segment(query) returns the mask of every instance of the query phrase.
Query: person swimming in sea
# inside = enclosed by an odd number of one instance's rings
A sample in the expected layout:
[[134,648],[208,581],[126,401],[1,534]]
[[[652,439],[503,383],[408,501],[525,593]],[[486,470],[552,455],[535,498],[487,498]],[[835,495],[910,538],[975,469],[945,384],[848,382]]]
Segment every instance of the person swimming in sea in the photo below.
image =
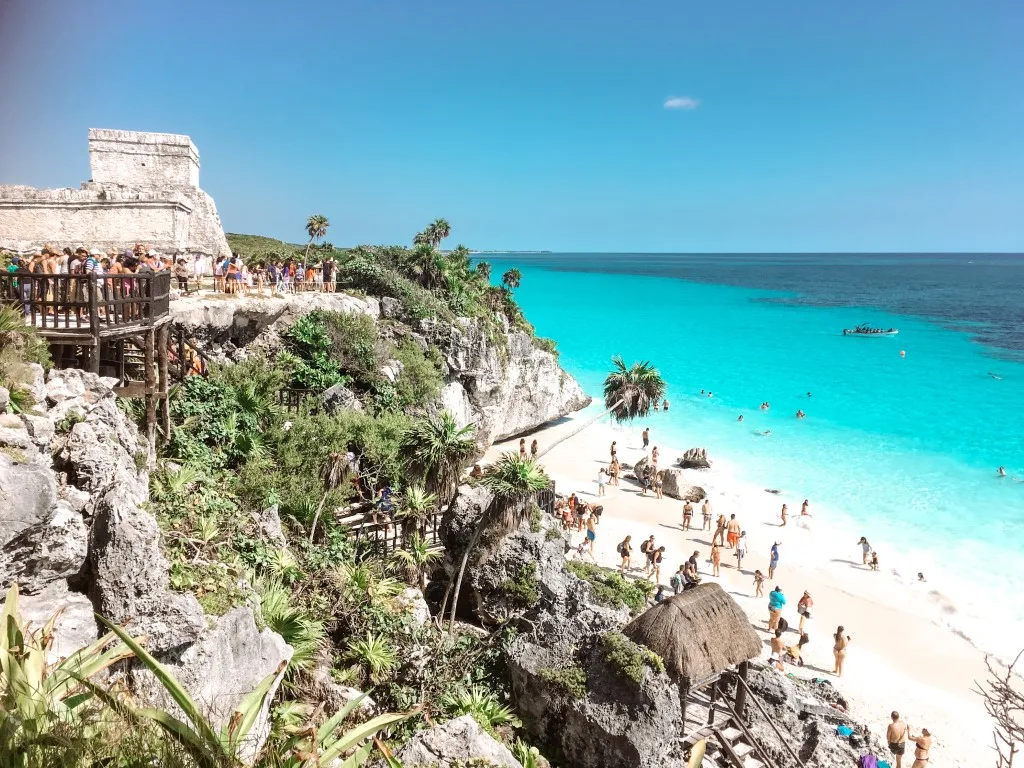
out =
[[739,415],[737,421],[740,422],[744,421],[744,417],[741,413],[741,415]]
[[806,414],[802,410],[798,410],[796,413],[796,417],[797,419],[801,419],[805,418]]
[[1006,475],[1005,467],[1003,466],[999,466],[997,473],[999,477],[1005,477]]

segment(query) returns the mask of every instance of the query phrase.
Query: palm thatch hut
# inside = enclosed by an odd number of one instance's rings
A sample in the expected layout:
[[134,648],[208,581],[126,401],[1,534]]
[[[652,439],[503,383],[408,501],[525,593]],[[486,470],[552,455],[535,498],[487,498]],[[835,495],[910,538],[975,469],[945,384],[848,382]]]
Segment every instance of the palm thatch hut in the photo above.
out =
[[[623,629],[623,633],[632,640],[649,648],[662,657],[667,672],[671,678],[682,685],[685,693],[716,684],[722,672],[739,666],[739,675],[745,680],[747,661],[759,657],[763,649],[762,641],[737,603],[717,583],[706,583],[667,599],[644,612]],[[737,686],[737,706],[741,711],[743,704],[740,695],[743,686]]]

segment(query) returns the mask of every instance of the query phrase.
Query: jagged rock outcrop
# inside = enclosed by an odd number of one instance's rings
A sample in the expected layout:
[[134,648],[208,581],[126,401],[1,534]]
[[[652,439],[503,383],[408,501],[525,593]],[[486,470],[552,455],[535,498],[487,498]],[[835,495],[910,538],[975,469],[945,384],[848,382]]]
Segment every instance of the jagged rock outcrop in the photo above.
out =
[[485,732],[470,715],[465,715],[416,734],[398,753],[398,759],[405,768],[459,768],[463,766],[480,764],[500,768],[522,768],[521,764],[512,754],[509,749]]
[[708,458],[706,449],[702,448],[690,448],[678,459],[679,466],[685,469],[706,469],[710,468],[710,462]]
[[[453,323],[436,319],[413,320],[400,327],[401,335],[423,346],[434,344],[443,355],[445,383],[437,405],[452,411],[461,426],[474,422],[478,441],[484,447],[498,440],[529,431],[545,423],[586,407],[591,401],[572,376],[561,368],[555,355],[537,346],[529,335],[514,330],[494,338],[478,320],[462,318]],[[252,353],[272,354],[282,347],[281,334],[299,317],[317,309],[360,313],[395,324],[407,322],[401,307],[392,299],[361,298],[341,293],[321,293],[309,292],[280,297],[227,299],[186,297],[172,303],[171,310],[175,323],[184,327],[215,359],[240,360]],[[331,407],[357,407],[351,397],[340,391],[332,395]],[[392,381],[402,372],[396,361],[388,361],[382,374]]]
[[[93,612],[120,623],[130,620],[129,632],[147,636],[147,649],[159,657],[218,722],[224,724],[228,715],[259,682],[291,657],[291,650],[279,636],[267,629],[258,629],[251,608],[238,608],[212,621],[193,596],[170,589],[169,565],[160,548],[160,531],[154,518],[143,506],[148,497],[147,445],[134,424],[118,409],[112,387],[115,382],[80,370],[51,370],[46,376],[38,365],[33,367],[32,389],[38,403],[29,414],[0,413],[0,586],[5,591],[15,580],[19,585],[21,614],[38,628],[60,611],[51,659],[67,656],[100,636]],[[165,694],[147,673],[136,667],[130,675],[136,697],[164,703]],[[248,748],[253,755],[268,733],[269,719],[266,710],[257,722]],[[268,511],[261,519],[271,539],[281,535],[280,520]]]
[[329,412],[334,412],[338,410],[347,410],[364,411],[364,406],[356,394],[342,384],[337,384],[324,391],[321,396],[321,401],[325,409]]

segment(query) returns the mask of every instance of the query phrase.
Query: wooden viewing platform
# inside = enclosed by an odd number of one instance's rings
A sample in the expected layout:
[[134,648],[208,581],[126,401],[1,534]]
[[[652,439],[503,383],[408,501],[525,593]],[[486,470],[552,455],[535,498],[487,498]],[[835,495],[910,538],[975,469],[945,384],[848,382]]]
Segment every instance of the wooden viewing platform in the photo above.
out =
[[26,325],[33,327],[49,343],[55,366],[79,368],[119,379],[118,395],[146,398],[148,434],[152,446],[155,437],[158,407],[165,435],[169,433],[170,420],[168,399],[169,379],[170,316],[169,309],[171,277],[170,272],[98,275],[45,274],[18,271],[0,274],[0,303],[14,307],[24,315]]

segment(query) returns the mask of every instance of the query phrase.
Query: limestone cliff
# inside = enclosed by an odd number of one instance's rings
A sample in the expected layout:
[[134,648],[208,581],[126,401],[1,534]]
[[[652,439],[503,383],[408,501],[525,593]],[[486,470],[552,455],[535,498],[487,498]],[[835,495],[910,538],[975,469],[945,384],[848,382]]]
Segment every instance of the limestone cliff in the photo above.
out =
[[462,317],[454,323],[434,319],[414,320],[402,317],[395,300],[342,294],[302,293],[283,297],[230,299],[222,296],[182,298],[171,304],[172,317],[219,359],[242,359],[252,352],[270,353],[281,346],[280,334],[299,317],[316,309],[368,314],[382,325],[401,326],[402,331],[438,348],[444,360],[445,383],[438,405],[453,412],[460,424],[476,423],[478,437],[484,445],[526,432],[538,426],[586,407],[591,401],[574,378],[561,368],[555,355],[537,346],[529,335],[513,330],[490,337],[479,321]]

